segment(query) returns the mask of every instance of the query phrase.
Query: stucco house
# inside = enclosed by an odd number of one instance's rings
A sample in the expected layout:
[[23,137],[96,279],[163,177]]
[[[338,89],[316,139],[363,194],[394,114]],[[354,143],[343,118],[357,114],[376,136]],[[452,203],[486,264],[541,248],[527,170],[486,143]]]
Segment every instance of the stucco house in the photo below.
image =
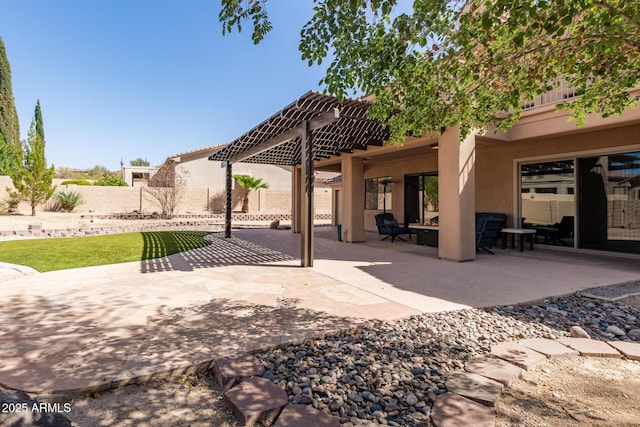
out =
[[[226,169],[207,160],[209,156],[228,145],[220,144],[168,156],[164,163],[157,167],[158,173],[151,178],[150,185],[164,185],[156,181],[158,177],[166,177],[162,172],[167,168],[180,175],[189,194],[197,190],[206,190],[209,202],[209,210],[215,213],[225,211],[225,199],[224,192],[226,181]],[[291,195],[292,169],[289,165],[277,165],[253,163],[236,163],[233,175],[247,175],[261,179],[268,184],[268,189],[263,189],[251,192],[249,199],[250,213],[291,213]],[[331,210],[331,188],[327,185],[323,184],[323,180],[336,174],[323,175],[319,173],[317,182],[318,191],[316,195],[317,213],[325,215]],[[234,179],[231,183],[233,209],[238,210],[244,196],[245,190],[240,187]]]
[[[187,188],[225,188],[225,169],[220,167],[213,167],[212,163],[208,161],[208,157],[226,144],[221,144],[176,154],[170,155],[160,167],[167,165],[174,165],[177,173],[183,174]],[[291,185],[291,168],[286,166],[262,164],[238,163],[233,174],[248,175],[262,179],[269,184],[269,189],[279,191],[290,191]]]
[[476,258],[475,212],[492,212],[506,214],[508,227],[568,225],[571,233],[561,241],[567,250],[640,255],[640,108],[628,109],[619,116],[604,118],[594,114],[580,127],[569,120],[569,112],[556,110],[556,104],[576,96],[575,91],[561,87],[530,102],[518,123],[507,132],[492,130],[461,139],[458,127],[447,128],[440,134],[409,138],[401,147],[385,142],[384,129],[366,119],[367,101],[347,100],[340,104],[336,98],[309,92],[260,125],[209,156],[210,160],[225,161],[236,170],[237,161],[288,165],[294,167],[293,190],[295,211],[294,231],[303,233],[302,265],[312,264],[313,239],[306,213],[314,207],[306,201],[314,185],[307,182],[316,170],[341,173],[339,206],[333,210],[340,215],[344,242],[356,242],[365,240],[365,231],[376,231],[374,216],[384,210],[392,212],[399,221],[425,224],[436,218],[439,226],[438,252],[441,259],[464,261]]

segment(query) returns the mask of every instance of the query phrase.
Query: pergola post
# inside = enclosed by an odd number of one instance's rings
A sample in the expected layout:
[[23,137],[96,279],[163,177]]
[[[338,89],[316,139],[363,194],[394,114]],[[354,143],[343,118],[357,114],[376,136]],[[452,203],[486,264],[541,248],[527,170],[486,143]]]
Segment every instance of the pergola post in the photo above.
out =
[[226,167],[226,181],[225,185],[226,189],[226,195],[225,218],[225,238],[231,238],[231,232],[232,204],[232,164],[229,162],[227,162]]
[[301,199],[302,204],[301,227],[301,263],[302,267],[313,267],[314,247],[313,219],[314,209],[313,202],[314,180],[314,159],[312,133],[309,126],[309,122],[305,121],[303,124],[300,137],[301,141],[301,166],[302,184]]
[[292,229],[294,233],[301,233],[301,212],[302,206],[301,202],[302,196],[302,189],[301,168],[297,166],[293,166],[292,169],[292,219]]

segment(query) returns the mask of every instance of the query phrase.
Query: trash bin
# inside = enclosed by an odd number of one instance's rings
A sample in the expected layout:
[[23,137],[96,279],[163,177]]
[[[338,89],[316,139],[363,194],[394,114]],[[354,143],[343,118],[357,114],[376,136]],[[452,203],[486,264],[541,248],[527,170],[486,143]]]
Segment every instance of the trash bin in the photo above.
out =
[[337,227],[338,241],[342,241],[342,225],[340,224],[338,224]]

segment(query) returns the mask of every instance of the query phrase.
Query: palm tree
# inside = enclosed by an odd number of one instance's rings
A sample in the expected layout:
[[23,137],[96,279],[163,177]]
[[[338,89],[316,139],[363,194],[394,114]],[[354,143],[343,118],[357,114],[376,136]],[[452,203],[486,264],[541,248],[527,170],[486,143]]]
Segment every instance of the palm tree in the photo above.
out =
[[249,194],[252,190],[263,189],[268,189],[268,185],[265,181],[264,183],[261,178],[255,178],[251,176],[247,175],[234,175],[233,177],[239,185],[245,189],[246,191],[243,201],[242,208],[242,213],[248,213],[249,209],[248,202],[249,204]]

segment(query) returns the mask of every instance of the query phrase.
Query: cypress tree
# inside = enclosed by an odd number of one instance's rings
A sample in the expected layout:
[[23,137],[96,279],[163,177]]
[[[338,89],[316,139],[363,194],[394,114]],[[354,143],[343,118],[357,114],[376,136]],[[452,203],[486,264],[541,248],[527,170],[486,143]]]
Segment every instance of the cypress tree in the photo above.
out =
[[0,175],[7,175],[13,163],[13,151],[20,148],[19,122],[12,90],[11,70],[3,40],[0,37],[0,137]]
[[16,164],[10,171],[12,180],[15,188],[22,198],[30,203],[32,210],[32,216],[36,216],[35,206],[39,204],[44,203],[53,195],[55,188],[52,184],[54,176],[55,170],[54,166],[47,168],[45,154],[45,148],[44,131],[40,106],[38,101],[35,112],[34,118],[31,123],[27,140],[21,145],[21,149],[15,150],[16,156],[15,160]]
[[38,98],[37,103],[35,109],[34,117],[35,121],[35,128],[36,134],[40,137],[44,144],[45,139],[44,128],[41,109],[39,100]]

